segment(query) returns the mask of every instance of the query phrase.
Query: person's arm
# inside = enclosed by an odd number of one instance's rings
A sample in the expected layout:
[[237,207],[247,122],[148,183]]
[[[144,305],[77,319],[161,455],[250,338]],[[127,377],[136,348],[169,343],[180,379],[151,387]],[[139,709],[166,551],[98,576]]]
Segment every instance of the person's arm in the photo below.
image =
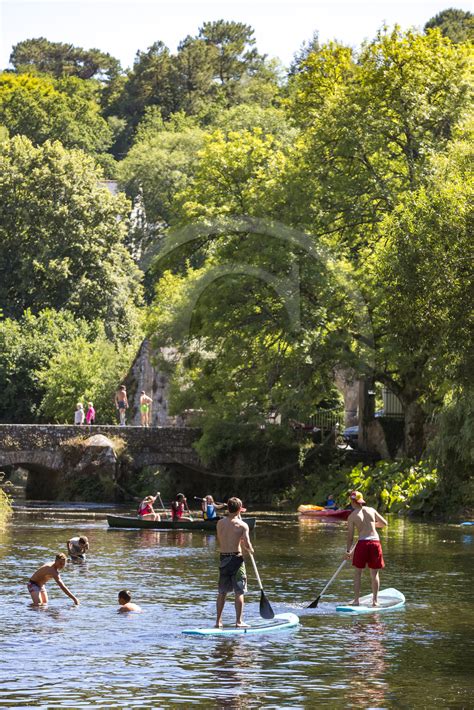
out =
[[206,512],[207,510],[207,504],[205,500],[203,499],[201,502],[201,508],[203,512]]
[[71,592],[70,591],[62,581],[59,574],[57,573],[54,577],[55,580],[57,584],[60,588],[68,597],[72,599],[75,605],[79,605],[79,601],[77,597]]
[[241,539],[241,543],[243,548],[251,554],[253,554],[254,550],[249,537],[249,528],[247,524],[243,522],[242,528],[243,526],[243,533]]
[[386,526],[388,526],[388,522],[375,510],[374,509],[375,519],[375,527],[378,528],[382,528]]
[[350,560],[353,552],[352,548],[354,535],[354,523],[350,516],[348,519],[348,524],[346,544],[346,548],[345,559]]

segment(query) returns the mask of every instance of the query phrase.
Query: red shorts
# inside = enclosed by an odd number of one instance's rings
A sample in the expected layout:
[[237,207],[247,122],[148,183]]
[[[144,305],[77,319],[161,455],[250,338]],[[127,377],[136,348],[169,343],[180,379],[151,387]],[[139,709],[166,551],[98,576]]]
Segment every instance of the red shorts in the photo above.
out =
[[370,569],[381,569],[385,567],[380,541],[376,540],[359,540],[355,548],[352,561],[352,565],[363,570],[367,564]]

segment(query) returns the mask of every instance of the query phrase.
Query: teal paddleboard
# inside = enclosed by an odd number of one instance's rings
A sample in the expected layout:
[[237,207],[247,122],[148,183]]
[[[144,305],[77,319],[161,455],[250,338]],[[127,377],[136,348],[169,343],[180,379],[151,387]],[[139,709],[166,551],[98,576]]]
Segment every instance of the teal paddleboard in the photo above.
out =
[[336,611],[351,614],[359,614],[375,612],[384,612],[399,609],[405,605],[405,598],[403,594],[394,588],[389,588],[380,591],[378,595],[378,600],[379,606],[376,607],[372,606],[372,593],[360,598],[360,605],[356,606],[352,605],[340,605],[336,606]]
[[284,613],[275,615],[274,619],[268,621],[264,621],[252,624],[245,628],[225,627],[220,629],[215,627],[205,628],[192,628],[183,630],[182,634],[202,636],[214,635],[218,636],[231,635],[256,634],[262,634],[289,629],[298,626],[299,622],[299,618],[293,613]]

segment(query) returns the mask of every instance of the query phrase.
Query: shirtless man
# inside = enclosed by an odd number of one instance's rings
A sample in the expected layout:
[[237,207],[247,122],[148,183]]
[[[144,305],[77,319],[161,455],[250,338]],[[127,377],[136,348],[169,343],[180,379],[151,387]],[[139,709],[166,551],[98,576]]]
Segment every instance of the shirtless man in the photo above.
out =
[[39,568],[32,576],[27,585],[28,590],[30,593],[34,606],[46,605],[48,602],[48,596],[44,585],[50,580],[54,579],[63,592],[72,599],[75,605],[79,605],[79,601],[62,582],[59,572],[64,568],[67,560],[66,555],[61,553],[56,555],[55,560],[52,564],[46,564]]
[[115,401],[116,407],[119,413],[120,426],[125,426],[125,421],[126,411],[128,408],[128,401],[126,389],[125,385],[121,385],[117,391],[115,397]]
[[123,590],[118,593],[119,610],[118,608],[118,613],[135,612],[140,612],[142,611],[141,607],[131,601],[131,593],[127,590]]
[[[379,536],[376,529],[385,527],[389,523],[374,509],[367,506],[361,493],[357,491],[352,491],[349,497],[353,511],[348,519],[347,543],[345,557],[348,561],[352,556],[352,563],[355,568],[354,587],[354,600],[351,605],[359,605],[361,581],[362,572],[367,564],[370,569],[373,599],[372,606],[378,606],[378,592],[380,587],[379,570],[385,567]],[[358,533],[358,541],[354,549],[352,550],[355,527]]]
[[224,607],[227,593],[234,591],[235,597],[236,627],[245,627],[242,618],[244,603],[244,594],[247,590],[247,581],[245,565],[242,554],[243,550],[253,554],[254,551],[249,536],[249,526],[241,520],[242,502],[239,498],[233,497],[227,501],[228,515],[217,523],[217,538],[220,550],[219,578],[218,587],[216,628],[222,628],[222,614]]

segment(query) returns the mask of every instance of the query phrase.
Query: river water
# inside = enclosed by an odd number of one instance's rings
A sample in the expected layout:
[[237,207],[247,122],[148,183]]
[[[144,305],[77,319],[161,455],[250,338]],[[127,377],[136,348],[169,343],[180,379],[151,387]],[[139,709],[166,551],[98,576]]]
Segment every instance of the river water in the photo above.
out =
[[[305,610],[338,566],[345,543],[345,524],[324,524],[291,520],[259,520],[252,536],[264,588],[276,612],[291,611],[301,616],[300,628],[264,636],[192,638],[180,634],[184,627],[213,625],[217,553],[215,536],[199,532],[161,532],[146,530],[108,530],[105,520],[73,520],[58,513],[50,519],[20,515],[0,534],[2,589],[0,601],[0,707],[89,708],[170,708],[195,705],[206,708],[395,708],[473,708],[473,565],[474,535],[455,525],[418,523],[394,518],[382,538],[387,566],[382,578],[382,588],[392,586],[403,591],[407,599],[405,610],[351,617],[335,613],[335,603],[352,599],[351,569],[344,569],[316,610]],[[77,608],[51,581],[48,586],[50,601],[48,608],[32,609],[25,584],[37,567],[65,549],[65,540],[79,532],[88,536],[92,547],[86,564],[68,564],[62,578],[82,602]],[[143,609],[143,614],[117,615],[116,593],[126,586]],[[259,593],[250,569],[245,620],[257,620]],[[232,598],[224,611],[226,624],[234,621]],[[368,576],[364,577],[364,588],[368,593]]]

